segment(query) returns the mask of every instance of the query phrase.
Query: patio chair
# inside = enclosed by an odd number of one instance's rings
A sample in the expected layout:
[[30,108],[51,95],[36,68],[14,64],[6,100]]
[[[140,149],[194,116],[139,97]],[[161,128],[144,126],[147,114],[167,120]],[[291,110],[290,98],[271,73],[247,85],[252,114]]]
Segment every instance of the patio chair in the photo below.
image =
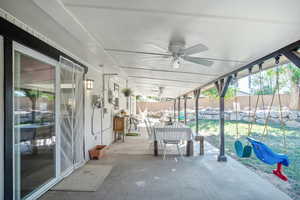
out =
[[148,139],[151,139],[152,137],[152,130],[151,132],[150,127],[146,119],[145,118],[144,122],[146,126],[147,136],[148,134]]
[[[153,125],[154,126],[152,122],[147,118],[145,120],[146,127],[148,126],[147,132],[150,140],[151,140],[150,147],[152,147],[154,142],[155,133],[154,129]],[[161,141],[157,141],[160,148],[162,149],[164,148],[163,146],[163,142]]]
[[167,147],[168,144],[176,145],[177,149],[178,152],[181,157],[183,158],[183,153],[181,149],[183,148],[181,147],[185,147],[184,146],[181,141],[182,140],[172,140],[164,139],[163,142],[164,146],[163,155],[163,160],[165,160],[166,159]]
[[149,149],[151,149],[151,148],[154,144],[153,138],[153,134],[154,134],[147,119],[145,119],[144,122],[146,126],[147,136],[148,134],[148,140],[150,141],[149,145]]

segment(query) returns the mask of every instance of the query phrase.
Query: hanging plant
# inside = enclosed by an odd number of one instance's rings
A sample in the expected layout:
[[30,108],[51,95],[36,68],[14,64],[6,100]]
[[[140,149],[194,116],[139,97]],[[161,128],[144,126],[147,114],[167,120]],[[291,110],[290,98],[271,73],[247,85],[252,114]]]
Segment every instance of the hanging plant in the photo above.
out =
[[123,93],[125,97],[127,97],[131,96],[133,92],[132,91],[130,88],[123,88],[122,90],[122,94]]

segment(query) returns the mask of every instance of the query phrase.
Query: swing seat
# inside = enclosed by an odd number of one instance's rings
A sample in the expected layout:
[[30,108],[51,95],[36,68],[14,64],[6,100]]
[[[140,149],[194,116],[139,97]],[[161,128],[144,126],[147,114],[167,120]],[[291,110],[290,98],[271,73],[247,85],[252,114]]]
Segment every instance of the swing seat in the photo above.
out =
[[251,138],[247,137],[247,140],[252,144],[254,152],[257,158],[263,162],[270,165],[273,165],[278,163],[282,163],[283,165],[288,167],[289,165],[289,163],[288,156],[286,155],[273,152],[272,149],[263,143],[255,140]]
[[243,146],[242,142],[238,140],[236,140],[234,144],[235,149],[236,153],[237,156],[241,158],[247,158],[251,156],[252,151],[252,147],[249,145],[247,145]]
[[283,174],[282,169],[282,165],[289,167],[289,160],[287,155],[283,154],[276,153],[272,151],[273,150],[263,143],[255,140],[251,138],[247,137],[247,140],[252,144],[254,152],[257,158],[263,162],[267,164],[272,165],[277,164],[277,169],[273,170],[273,174],[285,181],[286,181],[289,179]]

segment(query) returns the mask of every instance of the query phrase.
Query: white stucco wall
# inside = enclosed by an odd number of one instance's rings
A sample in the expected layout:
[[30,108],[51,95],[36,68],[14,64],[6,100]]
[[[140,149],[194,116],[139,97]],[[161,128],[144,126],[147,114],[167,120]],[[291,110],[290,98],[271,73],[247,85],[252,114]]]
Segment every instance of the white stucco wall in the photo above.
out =
[[4,70],[3,63],[3,40],[1,36],[0,39],[0,199],[3,199],[4,181],[3,179],[4,175],[4,141],[3,143],[4,137],[4,114],[3,107],[4,109],[3,85]]
[[[113,105],[108,103],[108,89],[110,88],[113,90],[114,83],[118,83],[120,91],[119,98],[119,102],[120,104],[119,109],[125,109],[126,104],[122,92],[121,94],[121,90],[125,85],[125,80],[119,77],[116,79],[113,77],[105,76],[105,101],[104,108],[108,111],[104,115],[102,123],[103,127],[101,127],[101,109],[95,109],[94,116],[94,129],[95,135],[92,134],[91,119],[92,121],[92,95],[99,95],[103,96],[103,75],[102,71],[106,71],[106,68],[102,69],[96,70],[91,67],[86,75],[86,79],[90,79],[94,80],[94,88],[91,90],[86,90],[85,103],[85,125],[86,147],[86,158],[88,158],[88,150],[98,144],[102,144],[109,145],[113,142],[113,134],[112,125],[113,127],[112,119],[113,115],[119,110],[114,110]],[[101,134],[103,134],[102,137],[103,141],[101,141]]]

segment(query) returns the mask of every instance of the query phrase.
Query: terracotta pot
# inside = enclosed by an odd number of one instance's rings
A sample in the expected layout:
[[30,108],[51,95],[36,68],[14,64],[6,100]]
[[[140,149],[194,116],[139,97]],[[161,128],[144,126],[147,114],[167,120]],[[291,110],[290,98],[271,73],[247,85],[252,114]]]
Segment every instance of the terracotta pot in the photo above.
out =
[[97,160],[99,159],[105,155],[106,149],[109,147],[106,145],[96,145],[95,147],[90,150],[89,151],[89,155],[91,160]]

